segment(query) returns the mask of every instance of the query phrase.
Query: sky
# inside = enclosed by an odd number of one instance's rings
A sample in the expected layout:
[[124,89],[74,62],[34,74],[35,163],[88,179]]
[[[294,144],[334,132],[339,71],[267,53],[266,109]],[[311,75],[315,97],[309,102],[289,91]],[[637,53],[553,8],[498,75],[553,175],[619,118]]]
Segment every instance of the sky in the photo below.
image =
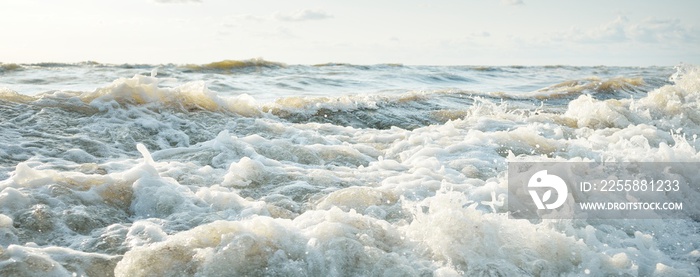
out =
[[0,63],[70,62],[95,61],[103,63],[200,64],[228,59],[241,60],[257,58],[289,64],[349,63],[358,64],[397,63],[411,65],[612,65],[626,66],[675,65],[681,63],[700,64],[700,0],[654,1],[624,0],[611,1],[591,0],[405,0],[401,1],[277,0],[242,1],[222,0],[131,0],[109,1],[81,0],[0,0]]

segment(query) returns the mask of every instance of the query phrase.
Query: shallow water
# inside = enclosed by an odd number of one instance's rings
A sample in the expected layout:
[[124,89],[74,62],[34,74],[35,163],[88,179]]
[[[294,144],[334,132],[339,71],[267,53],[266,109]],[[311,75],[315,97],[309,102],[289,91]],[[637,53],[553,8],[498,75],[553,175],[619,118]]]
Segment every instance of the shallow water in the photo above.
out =
[[[309,66],[254,60],[219,62],[206,65],[107,65],[95,63],[67,64],[0,64],[0,275],[176,276],[266,275],[292,276],[531,275],[535,276],[626,275],[691,276],[700,274],[700,227],[697,203],[677,220],[516,220],[507,216],[507,161],[699,161],[697,134],[700,130],[700,68],[688,64],[671,67],[512,67],[369,65],[328,64]],[[700,199],[700,192],[690,191],[688,200]]]

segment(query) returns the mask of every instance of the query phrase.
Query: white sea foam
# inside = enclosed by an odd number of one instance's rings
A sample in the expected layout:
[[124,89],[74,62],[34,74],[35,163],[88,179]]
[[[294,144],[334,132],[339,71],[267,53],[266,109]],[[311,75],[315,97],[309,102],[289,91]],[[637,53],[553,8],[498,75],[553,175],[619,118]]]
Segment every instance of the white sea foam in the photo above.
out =
[[[546,220],[534,222],[507,217],[507,161],[700,161],[696,136],[700,130],[700,69],[682,65],[670,83],[631,97],[605,97],[585,92],[544,103],[530,98],[501,100],[484,93],[472,97],[463,89],[435,88],[431,90],[370,95],[281,96],[279,101],[261,101],[246,95],[227,95],[211,90],[205,82],[187,82],[168,87],[164,78],[139,74],[87,92],[64,91],[28,96],[9,93],[0,104],[7,117],[0,138],[2,165],[7,176],[0,181],[0,275],[80,275],[153,276],[183,275],[206,276],[238,275],[307,276],[514,276],[579,276],[583,275],[690,276],[698,275],[699,225],[689,214],[675,220]],[[383,115],[422,116],[439,110],[449,116],[409,128],[374,128],[341,123],[350,116],[369,121]],[[700,210],[698,188],[688,188],[681,200],[693,211]],[[307,116],[311,122],[297,121],[272,109]],[[174,69],[165,68],[157,73],[165,75]],[[27,143],[10,143],[26,137]]]

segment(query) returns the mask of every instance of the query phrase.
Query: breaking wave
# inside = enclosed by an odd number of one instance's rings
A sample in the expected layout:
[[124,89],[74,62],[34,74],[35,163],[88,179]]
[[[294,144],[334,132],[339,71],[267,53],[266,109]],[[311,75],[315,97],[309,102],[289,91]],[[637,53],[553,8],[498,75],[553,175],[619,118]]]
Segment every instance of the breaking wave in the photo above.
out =
[[[507,210],[507,164],[511,161],[657,161],[700,162],[700,67],[685,64],[673,69],[660,69],[639,78],[620,67],[596,78],[580,77],[599,69],[559,67],[548,68],[506,67],[480,69],[401,67],[401,82],[381,83],[384,89],[341,94],[325,85],[307,94],[296,90],[266,101],[254,93],[215,91],[206,80],[179,81],[137,68],[131,78],[110,79],[90,90],[53,90],[31,95],[21,94],[22,86],[0,89],[0,275],[214,276],[218,275],[283,276],[427,276],[557,276],[566,275],[693,276],[698,274],[700,190],[691,187],[682,196],[689,209],[676,220],[544,220],[537,222],[509,218]],[[562,70],[566,73],[525,85],[521,83],[531,75]],[[352,70],[343,84],[363,83],[366,76]],[[433,80],[434,86],[421,86],[442,72],[463,78]],[[209,73],[234,86],[241,76]],[[158,68],[166,76],[184,76],[178,67]],[[497,77],[506,89],[491,89],[483,83]],[[372,75],[398,74],[390,69],[368,68]],[[318,67],[310,67],[305,80],[316,78]],[[418,80],[408,89],[398,87],[406,80]],[[66,70],[73,74],[82,67],[72,67]],[[659,82],[658,72],[666,74]]]
[[260,58],[244,60],[224,60],[210,63],[202,65],[188,65],[184,66],[186,69],[194,71],[209,71],[214,72],[229,73],[236,70],[250,69],[271,68],[284,67],[285,64],[277,62],[268,61]]

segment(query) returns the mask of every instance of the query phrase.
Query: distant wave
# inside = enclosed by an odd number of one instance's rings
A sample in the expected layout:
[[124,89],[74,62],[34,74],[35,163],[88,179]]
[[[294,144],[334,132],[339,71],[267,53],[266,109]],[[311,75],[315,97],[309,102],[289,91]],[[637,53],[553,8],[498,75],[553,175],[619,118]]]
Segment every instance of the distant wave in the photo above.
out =
[[22,66],[18,64],[12,63],[0,63],[0,73],[4,72],[9,71],[19,70],[22,69]]
[[195,71],[206,71],[225,72],[233,70],[241,69],[258,68],[269,68],[284,67],[285,64],[277,62],[269,61],[259,58],[243,60],[224,60],[210,63],[202,65],[185,65],[184,68]]
[[[673,84],[674,80],[659,80],[653,75],[643,77],[628,75],[616,68],[623,77],[588,77],[561,81],[553,80],[554,84],[530,91],[516,90],[507,92],[484,89],[464,89],[473,86],[479,86],[481,78],[499,78],[515,84],[526,75],[539,74],[541,67],[528,68],[525,74],[515,74],[522,69],[514,67],[402,67],[399,74],[392,68],[399,65],[377,65],[364,68],[346,64],[326,64],[319,67],[346,67],[341,70],[323,70],[308,66],[290,70],[304,72],[307,76],[301,79],[279,77],[266,84],[273,90],[277,88],[288,89],[273,98],[236,88],[237,77],[228,79],[224,86],[200,79],[200,75],[173,87],[167,86],[178,81],[169,76],[183,77],[176,72],[183,70],[182,66],[169,65],[165,67],[166,74],[160,76],[154,69],[149,77],[140,73],[130,78],[119,78],[92,90],[50,90],[33,95],[26,95],[8,88],[0,88],[0,101],[33,105],[41,107],[54,107],[91,114],[117,109],[140,107],[157,111],[164,110],[189,113],[203,111],[247,117],[273,117],[296,123],[315,122],[362,128],[388,129],[393,126],[408,129],[440,123],[469,116],[465,111],[481,98],[494,101],[515,100],[512,105],[540,105],[543,99],[555,106],[564,106],[582,95],[589,95],[596,100],[641,98],[661,86]],[[185,70],[220,73],[259,68],[290,68],[284,64],[258,59],[240,61],[228,60],[189,67]],[[380,84],[385,90],[362,91],[370,76],[382,76],[388,82]],[[677,76],[693,76],[694,66],[677,67]],[[407,83],[416,88],[428,84],[428,89],[407,90],[393,87]],[[24,65],[3,64],[3,68],[18,70]],[[84,62],[81,66],[103,66],[95,62]],[[286,71],[279,71],[280,76],[288,76]],[[464,74],[470,71],[478,71],[475,75]],[[256,82],[255,86],[266,85]],[[18,82],[27,80],[18,78]],[[466,88],[449,88],[458,86]]]
[[540,99],[545,98],[578,97],[578,95],[586,93],[593,94],[612,94],[635,93],[651,87],[640,77],[627,78],[625,77],[618,77],[607,79],[603,79],[596,77],[590,77],[583,79],[567,80],[538,90],[528,94],[523,94],[524,97],[532,97]]
[[0,91],[0,101],[28,104],[47,107],[58,107],[68,110],[91,114],[118,109],[127,109],[131,107],[143,107],[155,110],[169,110],[181,112],[191,112],[204,111],[220,113],[230,113],[247,117],[259,117],[272,116],[297,123],[310,122],[328,123],[359,128],[387,129],[393,126],[410,129],[441,122],[448,120],[438,112],[470,106],[472,99],[467,92],[458,91],[410,92],[399,95],[385,95],[379,94],[330,97],[282,97],[271,103],[260,103],[251,95],[222,96],[210,90],[204,82],[200,81],[186,83],[172,88],[159,86],[169,79],[150,76],[137,75],[131,78],[122,78],[115,80],[109,85],[90,92],[62,92],[56,91],[29,96],[5,89]]
[[[328,123],[359,128],[387,129],[393,126],[410,129],[464,117],[466,108],[472,106],[476,98],[519,100],[529,104],[545,99],[564,105],[584,94],[590,95],[595,99],[626,99],[631,95],[639,99],[661,84],[647,82],[641,77],[619,77],[607,78],[591,77],[564,81],[530,92],[509,93],[455,89],[435,89],[423,91],[388,92],[364,93],[342,95],[310,96],[281,96],[271,101],[261,101],[255,96],[244,93],[232,95],[211,90],[205,81],[192,81],[173,87],[161,85],[173,79],[155,77],[155,71],[153,77],[138,74],[131,78],[118,78],[108,85],[91,91],[52,91],[31,96],[21,94],[8,89],[0,89],[0,101],[55,107],[90,113],[135,106],[158,110],[164,109],[182,112],[206,111],[220,113],[231,113],[246,117],[261,117],[272,116],[296,123],[311,122]],[[240,68],[285,66],[277,63],[258,59],[243,61],[224,61],[200,66],[201,70],[227,71]],[[437,74],[429,71],[430,75],[415,75],[425,82],[440,83],[449,81],[468,83],[472,80],[452,74]],[[694,74],[690,67],[680,67],[678,75],[685,76]],[[329,82],[324,79],[314,80],[318,83]]]

